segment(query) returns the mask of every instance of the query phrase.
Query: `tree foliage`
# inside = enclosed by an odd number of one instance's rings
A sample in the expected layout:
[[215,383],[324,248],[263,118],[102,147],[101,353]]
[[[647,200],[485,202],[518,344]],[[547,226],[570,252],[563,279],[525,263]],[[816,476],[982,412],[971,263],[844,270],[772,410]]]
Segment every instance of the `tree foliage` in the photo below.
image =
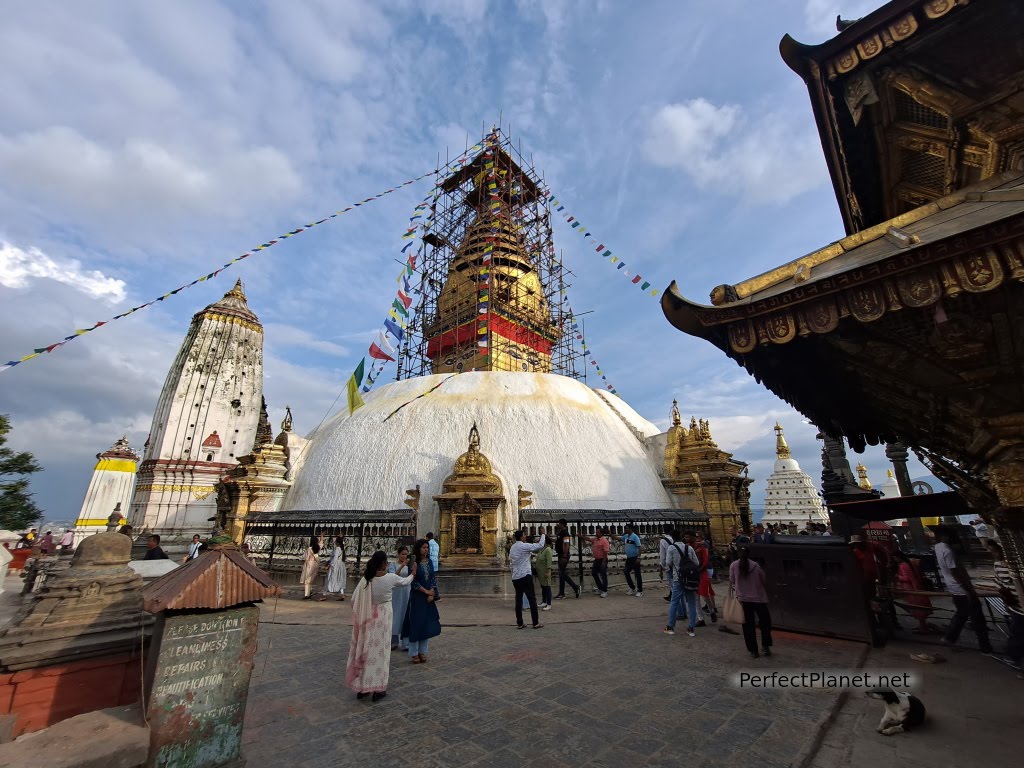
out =
[[11,430],[9,417],[0,413],[0,528],[18,531],[31,527],[41,518],[42,512],[32,500],[29,490],[30,475],[43,470],[30,452],[16,452],[6,446],[7,435]]

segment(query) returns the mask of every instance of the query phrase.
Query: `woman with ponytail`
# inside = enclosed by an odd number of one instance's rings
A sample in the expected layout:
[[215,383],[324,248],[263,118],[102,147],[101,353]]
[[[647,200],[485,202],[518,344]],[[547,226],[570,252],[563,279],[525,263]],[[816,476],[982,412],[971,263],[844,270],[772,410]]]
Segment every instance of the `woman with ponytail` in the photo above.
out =
[[359,700],[372,692],[372,700],[377,701],[385,696],[388,682],[393,614],[391,603],[393,589],[410,585],[415,576],[416,568],[415,563],[409,576],[402,577],[388,572],[387,554],[378,550],[369,560],[353,595],[352,639],[350,644],[345,679],[346,685],[356,691]]
[[[748,650],[753,658],[757,658],[761,655],[770,656],[772,643],[771,632],[771,620],[769,611],[765,572],[759,563],[751,559],[749,547],[741,544],[738,549],[738,559],[732,562],[729,569],[730,584],[744,610],[743,636]],[[760,626],[762,651],[759,655],[755,629],[755,617]]]

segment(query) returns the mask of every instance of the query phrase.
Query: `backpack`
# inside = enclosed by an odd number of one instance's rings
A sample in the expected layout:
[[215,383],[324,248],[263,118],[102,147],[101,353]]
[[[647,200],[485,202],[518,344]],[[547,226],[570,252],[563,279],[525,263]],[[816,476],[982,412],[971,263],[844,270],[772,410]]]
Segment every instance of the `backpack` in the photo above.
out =
[[[695,564],[689,558],[685,550],[680,549],[678,543],[673,543],[673,547],[680,552],[681,560],[679,572],[675,575],[682,589],[686,591],[698,591],[700,580],[700,576],[702,569],[699,564]],[[688,549],[693,550],[688,545],[684,545]]]

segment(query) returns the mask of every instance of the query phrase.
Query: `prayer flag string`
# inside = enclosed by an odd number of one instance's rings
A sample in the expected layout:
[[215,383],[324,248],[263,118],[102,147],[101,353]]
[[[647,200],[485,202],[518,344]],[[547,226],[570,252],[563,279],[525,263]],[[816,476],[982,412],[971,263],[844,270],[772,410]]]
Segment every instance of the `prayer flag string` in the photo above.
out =
[[[600,243],[595,247],[595,251],[608,260],[610,264],[615,264],[617,271],[625,277],[630,278],[630,282],[651,296],[656,297],[661,293],[658,289],[651,289],[651,281],[644,279],[639,273],[631,273],[619,256],[615,255],[604,243]],[[551,208],[567,222],[573,230],[583,235],[583,239],[592,238],[596,239],[592,233],[572,214],[564,206],[554,195],[549,193],[547,198]]]
[[605,383],[605,388],[613,394],[618,394],[616,389],[608,380],[593,354],[587,345],[581,327],[570,313],[569,320],[571,329],[574,334],[576,340],[580,342],[583,354],[588,359],[588,363],[594,367],[596,372]]
[[[368,393],[388,363],[396,360],[395,346],[401,345],[415,309],[412,305],[414,292],[410,280],[415,273],[418,258],[423,254],[422,234],[428,232],[433,224],[432,218],[435,205],[442,193],[440,186],[436,184],[432,191],[416,205],[409,219],[409,224],[400,239],[410,241],[401,248],[401,252],[405,257],[404,266],[395,281],[400,284],[382,326],[369,346],[368,353],[372,360],[370,371],[363,384],[362,367],[365,363],[365,356],[348,382],[350,415],[364,404],[358,392],[352,397],[353,387],[361,386],[361,393]],[[492,132],[485,137],[484,141],[469,148],[459,157],[447,164],[445,168],[465,164],[474,152],[486,148],[484,157],[490,157],[497,135]],[[409,252],[417,235],[417,230],[421,230],[419,246],[416,250]],[[486,307],[487,294],[485,288],[480,298],[482,307]],[[479,344],[487,355],[486,335]],[[492,255],[488,252],[484,258],[489,263]]]
[[[380,199],[401,189],[416,183],[430,176],[437,176],[448,168],[465,164],[471,153],[483,148],[483,144],[476,144],[440,169],[436,169],[407,180],[403,182],[321,218],[279,235],[227,262],[217,269],[190,282],[182,285],[158,297],[105,320],[99,321],[89,327],[78,329],[62,340],[33,350],[33,352],[0,365],[0,373],[37,357],[45,353],[49,353],[73,340],[106,325],[111,322],[122,319],[165,300],[188,288],[216,277],[224,270],[245,259],[295,236],[362,206]],[[417,226],[413,224],[407,235],[410,239]]]

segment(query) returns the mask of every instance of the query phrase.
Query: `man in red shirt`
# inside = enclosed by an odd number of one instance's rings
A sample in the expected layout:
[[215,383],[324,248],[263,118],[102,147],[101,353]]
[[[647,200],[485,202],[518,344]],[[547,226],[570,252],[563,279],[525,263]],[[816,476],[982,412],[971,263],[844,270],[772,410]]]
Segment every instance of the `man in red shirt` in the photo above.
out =
[[602,598],[606,598],[608,588],[607,573],[608,557],[610,550],[610,541],[605,537],[603,528],[598,526],[594,537],[581,536],[582,539],[591,545],[591,549],[594,560],[592,568],[592,574],[595,584],[593,591]]

